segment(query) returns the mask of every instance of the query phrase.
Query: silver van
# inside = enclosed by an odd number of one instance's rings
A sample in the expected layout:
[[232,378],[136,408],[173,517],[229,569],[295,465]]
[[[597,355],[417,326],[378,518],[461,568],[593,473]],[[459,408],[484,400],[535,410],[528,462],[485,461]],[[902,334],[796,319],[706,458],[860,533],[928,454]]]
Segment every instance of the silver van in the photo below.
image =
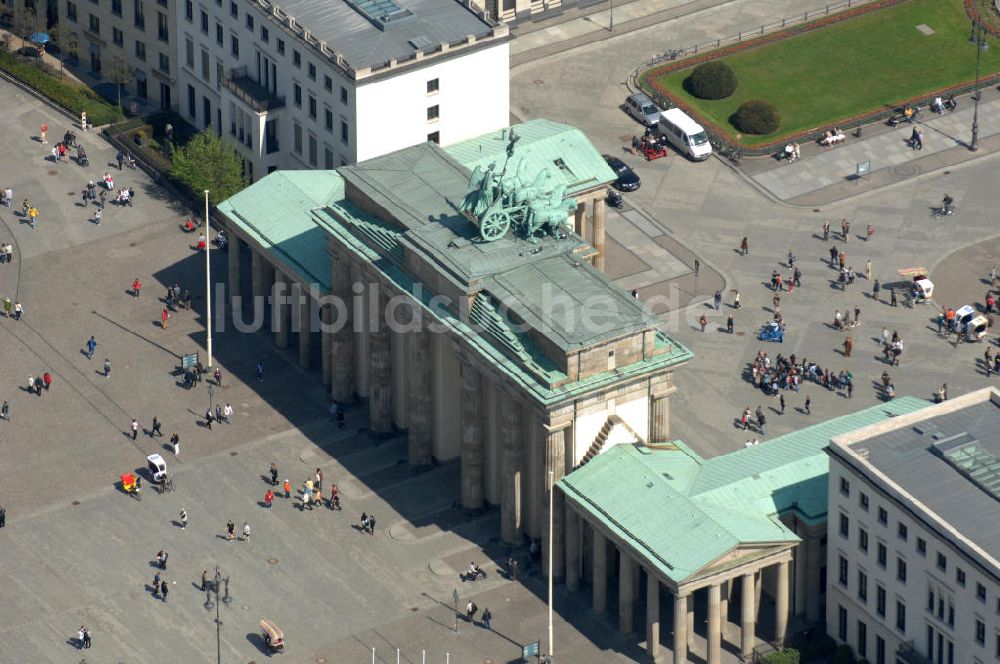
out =
[[661,110],[646,94],[639,92],[631,95],[626,99],[625,106],[628,114],[638,121],[649,127],[653,127],[657,125]]

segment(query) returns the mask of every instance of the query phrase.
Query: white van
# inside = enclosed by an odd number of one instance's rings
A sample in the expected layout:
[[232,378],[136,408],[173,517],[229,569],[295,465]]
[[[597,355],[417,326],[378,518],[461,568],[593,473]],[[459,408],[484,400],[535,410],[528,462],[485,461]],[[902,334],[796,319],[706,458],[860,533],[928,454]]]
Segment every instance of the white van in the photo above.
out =
[[661,113],[658,124],[658,130],[677,150],[686,154],[691,158],[698,161],[707,159],[712,153],[712,147],[704,128],[696,122],[679,108],[673,108]]

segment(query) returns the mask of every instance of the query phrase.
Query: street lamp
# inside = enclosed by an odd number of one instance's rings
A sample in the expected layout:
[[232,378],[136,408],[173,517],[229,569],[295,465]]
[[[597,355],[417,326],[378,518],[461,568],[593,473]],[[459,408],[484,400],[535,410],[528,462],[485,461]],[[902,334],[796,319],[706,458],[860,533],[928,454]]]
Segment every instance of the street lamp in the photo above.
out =
[[206,368],[211,370],[213,361],[212,338],[212,315],[211,292],[212,287],[211,276],[210,251],[211,241],[210,233],[209,206],[209,190],[204,190],[205,200],[205,245],[206,267],[206,319],[207,341],[207,363]]
[[[225,603],[228,607],[233,600],[229,593],[229,576],[223,578],[217,564],[211,585],[206,591],[206,600],[204,606],[209,612],[214,606],[216,614],[215,620],[217,635],[217,663],[221,664],[221,627],[223,623],[220,616],[220,611],[219,607],[220,603]],[[225,594],[221,599],[219,596],[219,587],[224,583],[225,585]],[[213,593],[215,602],[213,602]]]
[[974,22],[973,29],[977,51],[976,66],[976,78],[973,97],[974,101],[974,111],[972,129],[972,138],[969,146],[969,150],[974,152],[978,150],[978,135],[979,131],[978,122],[978,107],[980,96],[980,77],[982,53],[988,49],[987,33],[985,27],[981,24]]
[[613,14],[614,8],[614,0],[609,0],[609,31],[613,33],[614,23],[614,18]]
[[554,651],[553,640],[553,542],[553,525],[554,517],[553,513],[554,503],[554,473],[550,470],[548,474],[549,498],[548,549],[548,589],[548,656],[550,662]]

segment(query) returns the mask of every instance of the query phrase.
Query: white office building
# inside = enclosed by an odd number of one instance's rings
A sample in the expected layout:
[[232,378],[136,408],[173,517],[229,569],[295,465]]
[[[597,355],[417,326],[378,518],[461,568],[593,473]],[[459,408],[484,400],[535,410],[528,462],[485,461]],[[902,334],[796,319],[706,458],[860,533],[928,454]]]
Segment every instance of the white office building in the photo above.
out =
[[454,0],[285,0],[279,5],[269,0],[178,0],[178,112],[198,127],[212,127],[239,144],[252,180],[277,169],[332,168],[368,159],[428,141],[447,145],[509,125],[509,32],[507,26],[488,23],[478,11]]
[[985,664],[1000,661],[1000,390],[988,388],[834,438],[828,450],[830,461],[829,483],[827,628],[837,642],[849,644],[857,657],[875,664]]

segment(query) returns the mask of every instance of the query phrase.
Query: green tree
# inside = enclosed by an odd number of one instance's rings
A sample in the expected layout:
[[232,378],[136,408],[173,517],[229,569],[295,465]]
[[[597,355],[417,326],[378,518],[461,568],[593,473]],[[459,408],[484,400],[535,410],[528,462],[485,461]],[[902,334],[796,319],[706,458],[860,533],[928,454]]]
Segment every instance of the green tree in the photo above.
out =
[[195,195],[200,197],[205,189],[210,190],[212,200],[218,202],[223,201],[243,189],[246,185],[243,169],[243,159],[231,144],[226,143],[211,130],[207,129],[194,137],[185,145],[173,150],[171,175],[191,188]]
[[57,24],[50,27],[48,32],[51,42],[57,46],[58,56],[60,65],[59,76],[63,78],[63,68],[64,52],[67,49],[66,44],[68,33],[63,25]]
[[124,60],[119,55],[113,56],[109,65],[109,71],[111,79],[116,85],[118,98],[117,103],[118,107],[121,108],[121,102],[122,86],[126,83],[131,80],[134,75],[134,69]]
[[26,47],[26,41],[36,29],[37,17],[34,9],[25,5],[22,1],[15,4],[14,13],[14,27],[15,33],[21,38],[21,48]]

